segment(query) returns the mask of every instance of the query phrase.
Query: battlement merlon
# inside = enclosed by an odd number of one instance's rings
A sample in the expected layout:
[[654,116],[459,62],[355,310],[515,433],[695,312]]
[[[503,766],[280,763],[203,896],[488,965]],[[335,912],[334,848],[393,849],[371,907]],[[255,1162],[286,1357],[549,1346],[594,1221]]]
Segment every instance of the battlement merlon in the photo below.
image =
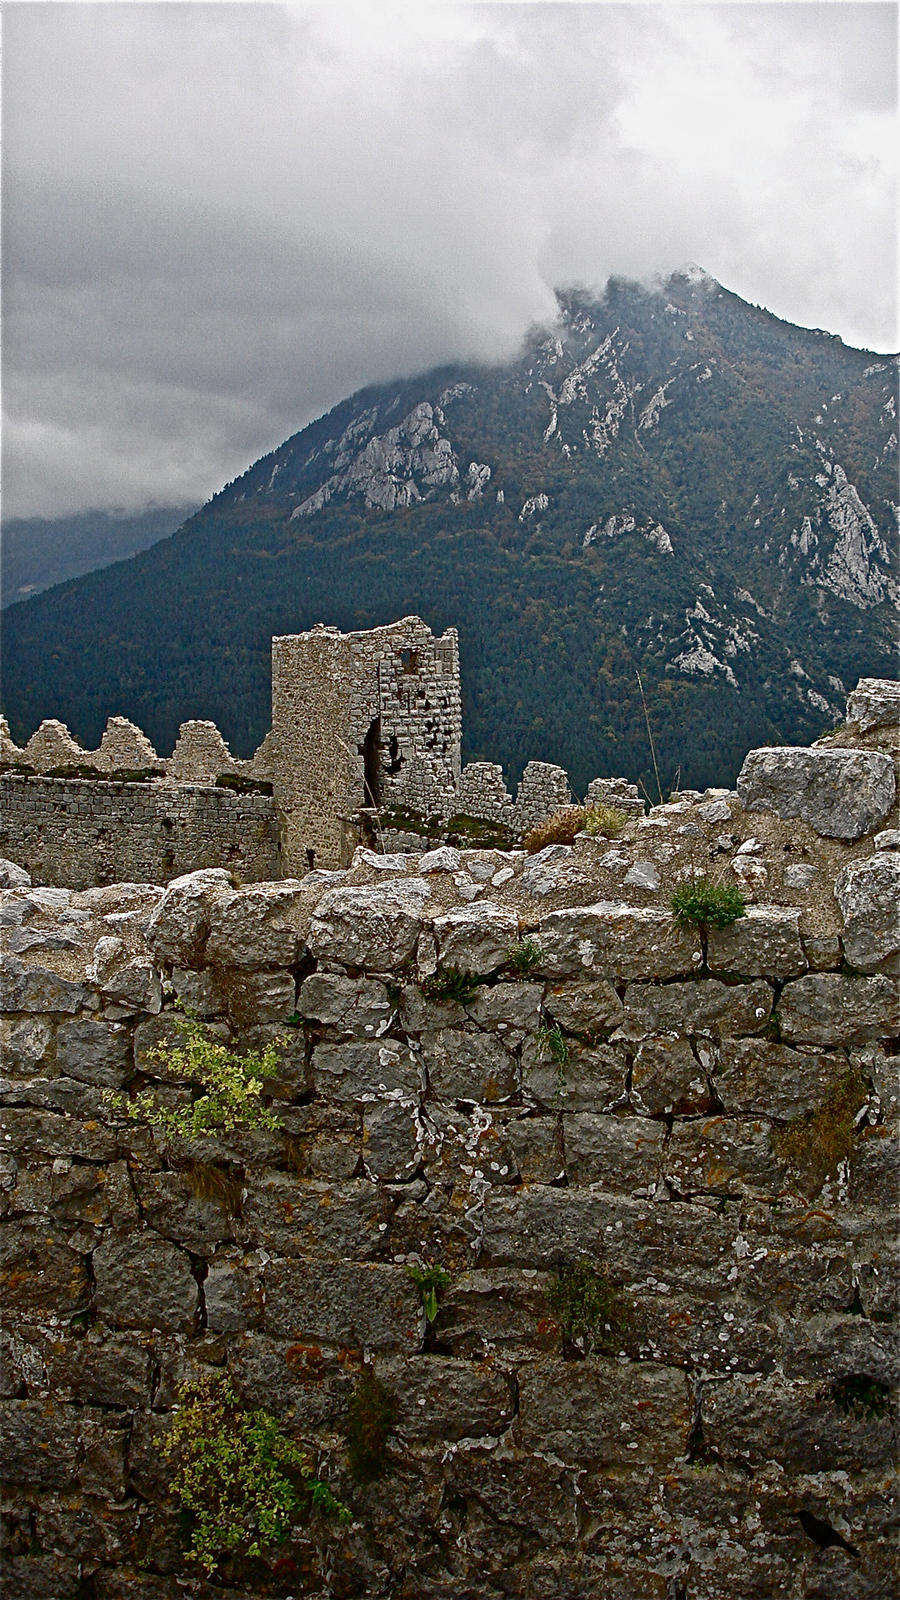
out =
[[277,752],[275,798],[282,817],[284,869],[288,875],[307,871],[310,865],[335,868],[348,861],[354,837],[348,821],[362,806],[401,803],[407,798],[407,779],[415,785],[416,800],[421,804],[424,785],[434,809],[455,792],[460,773],[461,709],[458,638],[455,628],[436,638],[421,618],[410,616],[382,627],[348,634],[320,625],[305,633],[275,637],[272,643],[272,730]]

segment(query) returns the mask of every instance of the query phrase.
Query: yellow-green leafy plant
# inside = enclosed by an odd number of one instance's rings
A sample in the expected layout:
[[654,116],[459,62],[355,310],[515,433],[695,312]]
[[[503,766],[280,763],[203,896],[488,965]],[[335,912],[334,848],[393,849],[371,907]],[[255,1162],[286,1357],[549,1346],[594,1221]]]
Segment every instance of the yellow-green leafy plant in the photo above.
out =
[[169,1485],[189,1528],[189,1558],[210,1576],[227,1556],[264,1557],[270,1548],[283,1544],[297,1520],[314,1508],[342,1522],[352,1521],[352,1513],[315,1474],[307,1451],[282,1432],[276,1419],[263,1410],[246,1410],[228,1379],[213,1375],[183,1386],[163,1450],[174,1471]]
[[106,1101],[132,1119],[161,1129],[166,1134],[195,1139],[216,1133],[229,1133],[241,1128],[276,1129],[280,1124],[276,1114],[261,1099],[264,1082],[278,1075],[279,1049],[288,1043],[282,1037],[271,1041],[262,1049],[238,1055],[221,1041],[211,1038],[195,1015],[185,1010],[171,1018],[181,1043],[161,1042],[144,1052],[144,1061],[160,1065],[167,1075],[183,1080],[191,1088],[192,1098],[187,1104],[172,1106],[165,1103],[154,1089],[143,1089],[132,1100],[107,1091]]

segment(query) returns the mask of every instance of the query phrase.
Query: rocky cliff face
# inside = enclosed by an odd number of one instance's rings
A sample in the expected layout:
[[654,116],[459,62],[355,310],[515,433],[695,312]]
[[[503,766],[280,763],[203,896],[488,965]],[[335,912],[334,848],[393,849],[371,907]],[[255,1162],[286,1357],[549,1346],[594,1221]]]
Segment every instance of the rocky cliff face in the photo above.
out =
[[[686,794],[629,821],[615,841],[584,838],[537,853],[442,849],[415,857],[359,851],[352,870],[237,888],[221,868],[192,873],[167,887],[125,883],[79,893],[29,886],[26,874],[5,863],[3,1251],[3,1420],[8,1532],[3,1592],[13,1600],[87,1592],[99,1600],[282,1596],[581,1600],[719,1600],[725,1594],[881,1600],[891,1590],[897,1369],[895,1276],[900,832],[897,803],[895,686],[866,683],[850,699],[853,723],[820,747],[752,751],[735,791]],[[213,1584],[191,1568],[165,1447],[182,1384],[228,1374],[241,1405],[268,1409],[353,1514],[345,1525],[308,1512],[259,1557],[222,1554]],[[264,1086],[276,1126],[187,1138],[130,1120],[103,1095],[145,1090],[172,1109],[185,1092],[151,1051],[171,1039],[176,996],[203,1020],[209,1039],[241,1049],[278,1041],[279,1073]],[[676,923],[669,894],[701,871],[747,896],[747,913],[723,928]],[[391,1416],[375,1481],[352,1469],[347,1439],[376,1378]],[[420,1275],[438,1265],[444,1270],[430,1302]]]

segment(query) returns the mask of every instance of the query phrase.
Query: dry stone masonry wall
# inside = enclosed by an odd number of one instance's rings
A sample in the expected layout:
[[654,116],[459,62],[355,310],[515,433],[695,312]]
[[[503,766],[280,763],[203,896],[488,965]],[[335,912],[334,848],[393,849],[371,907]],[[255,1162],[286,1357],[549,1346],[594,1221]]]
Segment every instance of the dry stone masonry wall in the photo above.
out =
[[[898,993],[896,712],[878,685],[857,691],[855,724],[812,751],[753,752],[735,792],[707,791],[634,816],[615,841],[583,837],[539,852],[452,849],[384,856],[359,848],[349,868],[236,888],[225,869],[79,891],[31,887],[22,869],[5,864],[3,1254],[7,1600],[327,1597],[408,1600],[770,1600],[884,1600],[896,1587]],[[266,1559],[225,1560],[210,1583],[191,1568],[164,1447],[182,1383],[226,1372],[245,1405],[271,1411],[353,1513],[346,1526],[314,1512]],[[184,1092],[147,1053],[169,1037],[177,998],[238,1049],[284,1039],[270,1092],[279,1127],[187,1142],[129,1121],[103,1097],[149,1085],[171,1104]],[[383,1384],[393,1412],[381,1477],[360,1483],[348,1465],[348,1418],[365,1372]],[[746,892],[747,914],[721,930],[677,925],[669,897],[699,873]],[[433,1321],[408,1269],[445,1268]],[[578,1282],[602,1286],[599,1312],[579,1315]]]

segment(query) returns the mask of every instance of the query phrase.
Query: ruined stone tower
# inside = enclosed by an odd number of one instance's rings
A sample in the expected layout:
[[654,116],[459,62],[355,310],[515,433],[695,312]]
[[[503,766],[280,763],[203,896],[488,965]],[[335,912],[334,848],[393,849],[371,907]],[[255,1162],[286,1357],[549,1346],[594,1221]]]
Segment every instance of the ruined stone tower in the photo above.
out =
[[414,615],[378,629],[348,634],[320,625],[306,633],[275,637],[272,646],[272,714],[275,798],[282,819],[284,872],[299,876],[311,868],[347,865],[354,835],[349,819],[363,806],[405,804],[427,811],[438,808],[455,790],[460,774],[461,713],[458,640],[455,628],[438,638]]

